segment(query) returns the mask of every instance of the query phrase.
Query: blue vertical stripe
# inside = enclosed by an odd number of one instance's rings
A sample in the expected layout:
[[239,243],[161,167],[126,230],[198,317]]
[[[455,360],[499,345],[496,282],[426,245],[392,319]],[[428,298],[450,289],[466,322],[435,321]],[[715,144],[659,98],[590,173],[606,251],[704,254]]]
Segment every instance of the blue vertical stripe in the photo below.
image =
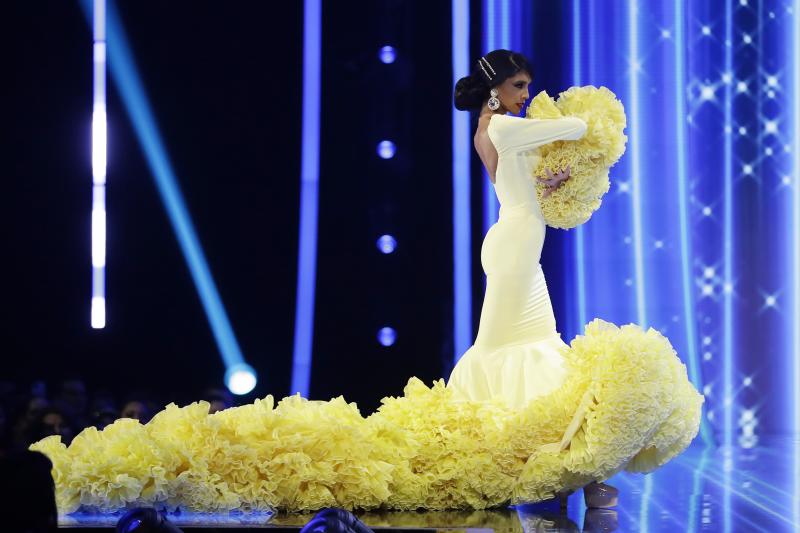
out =
[[[676,121],[675,126],[677,158],[677,168],[678,202],[680,233],[680,258],[682,306],[686,343],[689,379],[698,390],[703,390],[702,378],[697,350],[696,310],[693,295],[693,282],[691,268],[692,251],[688,201],[689,201],[687,162],[686,110],[685,94],[686,80],[686,70],[683,53],[687,48],[683,23],[685,18],[683,0],[674,0],[674,9],[675,33],[673,43],[675,58],[675,83],[673,91],[675,98]],[[701,424],[701,437],[707,445],[713,444],[713,439],[705,419]]]
[[307,398],[309,394],[312,358],[317,251],[320,130],[321,23],[321,0],[305,0],[304,8],[303,61],[303,92],[300,220],[294,346],[291,385],[290,393],[298,393]]
[[[470,174],[469,114],[453,109],[452,115],[453,199],[453,253],[454,307],[453,311],[454,323],[454,362],[455,364],[472,343],[471,247]],[[457,80],[469,74],[469,0],[452,0],[452,55],[453,87]]]

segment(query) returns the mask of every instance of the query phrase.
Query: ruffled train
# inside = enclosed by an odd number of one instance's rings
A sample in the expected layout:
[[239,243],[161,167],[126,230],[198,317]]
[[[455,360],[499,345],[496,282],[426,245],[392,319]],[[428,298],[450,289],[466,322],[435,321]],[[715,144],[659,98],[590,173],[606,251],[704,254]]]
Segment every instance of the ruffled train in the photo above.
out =
[[[538,501],[552,497],[556,491],[578,488],[593,480],[604,480],[622,469],[643,472],[653,470],[684,450],[698,432],[702,397],[688,381],[685,366],[679,361],[667,339],[653,329],[646,332],[633,325],[620,327],[596,319],[564,352],[566,378],[562,386],[516,410],[500,398],[483,402],[469,401],[439,380],[430,388],[414,377],[409,380],[402,397],[385,397],[379,410],[365,419],[354,405],[340,397],[327,401],[309,401],[297,395],[285,398],[275,405],[272,396],[210,415],[205,401],[181,408],[170,404],[145,425],[123,418],[101,431],[88,427],[67,448],[56,435],[30,446],[51,458],[60,513],[70,513],[82,507],[109,511],[142,504],[204,511],[241,509],[315,510],[324,507],[404,509],[484,509],[511,503]],[[566,446],[559,445],[570,425],[579,423]]]

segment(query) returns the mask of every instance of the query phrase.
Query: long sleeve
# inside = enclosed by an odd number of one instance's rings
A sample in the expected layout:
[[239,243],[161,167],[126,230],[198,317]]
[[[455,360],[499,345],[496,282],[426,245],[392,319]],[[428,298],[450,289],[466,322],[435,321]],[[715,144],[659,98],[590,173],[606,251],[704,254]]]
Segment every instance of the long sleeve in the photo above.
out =
[[567,117],[552,119],[528,119],[503,115],[495,115],[491,119],[488,129],[489,137],[500,155],[505,152],[520,152],[534,149],[540,146],[559,140],[579,140],[585,133],[588,125],[578,117]]

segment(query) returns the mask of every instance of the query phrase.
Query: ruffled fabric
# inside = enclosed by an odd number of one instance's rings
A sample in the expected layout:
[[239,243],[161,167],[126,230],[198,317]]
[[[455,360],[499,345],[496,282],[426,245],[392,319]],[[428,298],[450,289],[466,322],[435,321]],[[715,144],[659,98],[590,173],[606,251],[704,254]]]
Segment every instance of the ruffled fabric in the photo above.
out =
[[[534,97],[527,110],[526,117],[541,119],[574,116],[586,121],[588,132],[578,141],[559,141],[543,146],[530,155],[535,158],[531,175],[536,184],[537,194],[546,223],[553,227],[566,229],[575,227],[586,222],[599,207],[603,196],[610,189],[609,170],[624,154],[627,137],[623,132],[626,125],[626,118],[623,105],[607,87],[582,86],[573,87],[559,94],[558,100],[553,100],[544,90]],[[545,175],[545,169],[561,169],[570,166],[570,179],[564,182],[554,191],[545,197],[545,186],[534,177]]]
[[[272,397],[210,415],[206,401],[180,407],[169,405],[146,425],[124,418],[100,431],[88,427],[66,448],[55,435],[30,446],[51,458],[60,513],[69,513],[81,509],[115,510],[144,504],[198,511],[275,509],[287,511],[315,510],[327,506],[368,509],[484,509],[511,503],[530,502],[552,498],[557,491],[578,488],[593,480],[604,480],[620,470],[650,471],[684,450],[698,432],[703,398],[688,381],[686,370],[666,338],[653,329],[645,331],[634,325],[620,327],[596,319],[564,351],[567,376],[561,387],[517,410],[500,399],[484,402],[466,400],[440,380],[431,387],[411,377],[401,397],[386,397],[376,413],[364,418],[356,406],[340,397],[327,401],[309,401],[297,395],[285,398],[275,405]],[[572,421],[580,424],[569,446],[562,450],[557,445]]]

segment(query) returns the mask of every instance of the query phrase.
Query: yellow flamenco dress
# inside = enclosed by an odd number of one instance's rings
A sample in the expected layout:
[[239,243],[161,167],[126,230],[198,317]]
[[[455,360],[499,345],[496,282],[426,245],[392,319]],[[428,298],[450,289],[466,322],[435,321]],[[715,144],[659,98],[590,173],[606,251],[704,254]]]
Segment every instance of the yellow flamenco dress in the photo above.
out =
[[[552,118],[527,119],[498,115],[490,119],[489,136],[499,154],[495,188],[502,207],[499,220],[487,233],[480,256],[488,281],[477,341],[455,366],[447,384],[441,379],[429,386],[412,377],[400,397],[385,397],[377,411],[366,417],[340,396],[329,401],[310,401],[295,394],[276,403],[272,396],[209,415],[207,401],[180,407],[170,404],[146,424],[123,418],[101,430],[86,428],[67,447],[56,435],[31,445],[52,459],[59,513],[66,514],[79,510],[113,511],[140,505],[205,512],[262,510],[309,511],[331,506],[353,509],[415,510],[484,509],[513,503],[534,502],[608,478],[622,470],[648,473],[684,450],[698,433],[703,398],[689,382],[686,370],[667,339],[655,330],[594,320],[567,346],[557,333],[547,288],[539,261],[547,224],[564,227],[587,220],[605,188],[608,169],[622,153],[621,122],[583,101],[610,102],[609,97],[592,88],[576,88],[559,111],[546,95],[535,99]],[[543,200],[531,177],[543,161],[559,161],[563,154],[584,158],[598,180],[581,182],[580,165],[574,165],[569,187]],[[578,209],[562,209],[569,202]]]

